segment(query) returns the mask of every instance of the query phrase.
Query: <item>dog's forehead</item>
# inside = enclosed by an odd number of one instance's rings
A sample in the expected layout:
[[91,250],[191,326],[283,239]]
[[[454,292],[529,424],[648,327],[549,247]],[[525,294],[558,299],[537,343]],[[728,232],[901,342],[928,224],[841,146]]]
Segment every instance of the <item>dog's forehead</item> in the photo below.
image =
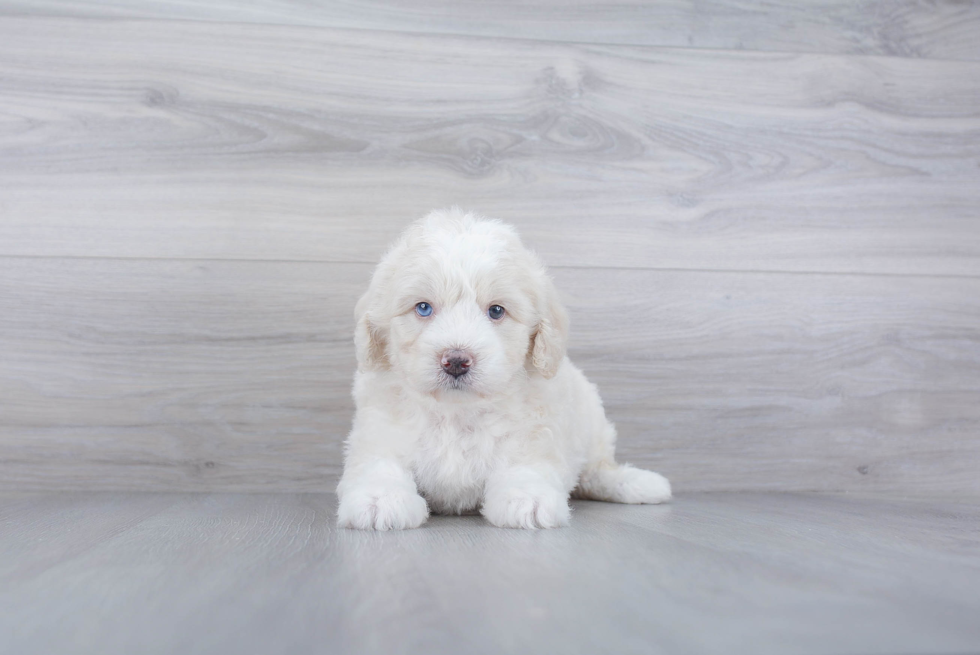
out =
[[471,262],[480,267],[497,264],[500,260],[512,258],[522,248],[511,232],[495,225],[477,224],[477,229],[452,230],[446,229],[434,229],[426,232],[423,236],[421,246],[432,256],[445,260],[463,262]]
[[491,296],[512,298],[530,290],[524,288],[532,282],[526,274],[531,256],[512,230],[500,224],[476,223],[468,225],[430,226],[411,235],[404,244],[404,250],[394,263],[393,279],[406,295],[417,295],[446,303],[453,303],[466,299],[486,300]]
[[424,270],[436,271],[453,278],[464,278],[471,284],[488,284],[504,276],[513,263],[523,255],[524,249],[512,233],[490,226],[480,226],[485,229],[455,230],[439,229],[427,231],[413,248],[420,268]]

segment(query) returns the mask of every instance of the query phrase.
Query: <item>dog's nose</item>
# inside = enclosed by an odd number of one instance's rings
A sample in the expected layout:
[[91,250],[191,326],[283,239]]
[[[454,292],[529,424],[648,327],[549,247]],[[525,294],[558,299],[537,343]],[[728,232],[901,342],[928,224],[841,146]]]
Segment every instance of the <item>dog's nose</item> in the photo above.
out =
[[441,365],[444,371],[455,378],[457,378],[467,373],[473,364],[473,359],[471,355],[465,351],[458,349],[451,349],[444,352],[441,359]]

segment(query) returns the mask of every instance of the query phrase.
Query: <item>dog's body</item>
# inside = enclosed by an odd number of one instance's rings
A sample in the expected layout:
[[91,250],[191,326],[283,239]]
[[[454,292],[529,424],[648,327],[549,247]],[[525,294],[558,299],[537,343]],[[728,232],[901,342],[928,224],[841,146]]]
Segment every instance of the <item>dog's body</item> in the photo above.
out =
[[555,527],[569,523],[568,496],[574,491],[578,497],[626,503],[658,503],[670,499],[670,483],[658,474],[614,463],[615,427],[606,419],[597,389],[565,356],[567,318],[545,269],[509,226],[453,210],[433,213],[411,226],[384,256],[356,310],[358,366],[353,389],[357,412],[348,442],[344,474],[339,486],[338,525],[366,529],[397,529],[421,526],[430,512],[460,513],[478,509],[492,524],[504,527]]

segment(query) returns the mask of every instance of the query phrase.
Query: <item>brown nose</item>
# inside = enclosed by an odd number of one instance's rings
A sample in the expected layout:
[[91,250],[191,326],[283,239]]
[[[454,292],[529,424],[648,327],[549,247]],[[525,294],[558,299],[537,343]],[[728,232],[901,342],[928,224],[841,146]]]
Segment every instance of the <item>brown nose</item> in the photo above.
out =
[[441,359],[441,366],[444,371],[455,378],[458,378],[468,372],[473,363],[473,359],[471,355],[465,351],[458,349],[451,349],[444,352]]

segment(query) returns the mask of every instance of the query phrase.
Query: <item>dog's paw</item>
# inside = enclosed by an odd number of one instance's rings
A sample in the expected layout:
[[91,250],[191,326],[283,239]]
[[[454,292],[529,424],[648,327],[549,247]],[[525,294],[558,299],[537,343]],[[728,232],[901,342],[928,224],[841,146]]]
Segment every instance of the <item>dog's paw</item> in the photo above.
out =
[[386,489],[376,488],[362,490],[354,489],[349,490],[342,496],[338,511],[338,526],[366,530],[396,530],[416,528],[423,524],[428,517],[429,511],[425,500],[413,490],[397,488]]
[[658,504],[670,500],[672,495],[671,486],[667,478],[657,473],[632,467],[628,464],[618,466],[601,466],[582,473],[575,496],[579,498],[631,504]]
[[616,502],[632,504],[659,504],[670,500],[672,496],[671,486],[667,478],[655,472],[631,467],[620,467],[619,472],[619,478],[615,490],[615,498]]
[[554,528],[568,525],[570,520],[570,510],[567,495],[548,487],[541,486],[533,490],[526,490],[519,487],[499,489],[489,494],[485,500],[481,512],[490,523],[498,527],[532,529],[539,528]]

